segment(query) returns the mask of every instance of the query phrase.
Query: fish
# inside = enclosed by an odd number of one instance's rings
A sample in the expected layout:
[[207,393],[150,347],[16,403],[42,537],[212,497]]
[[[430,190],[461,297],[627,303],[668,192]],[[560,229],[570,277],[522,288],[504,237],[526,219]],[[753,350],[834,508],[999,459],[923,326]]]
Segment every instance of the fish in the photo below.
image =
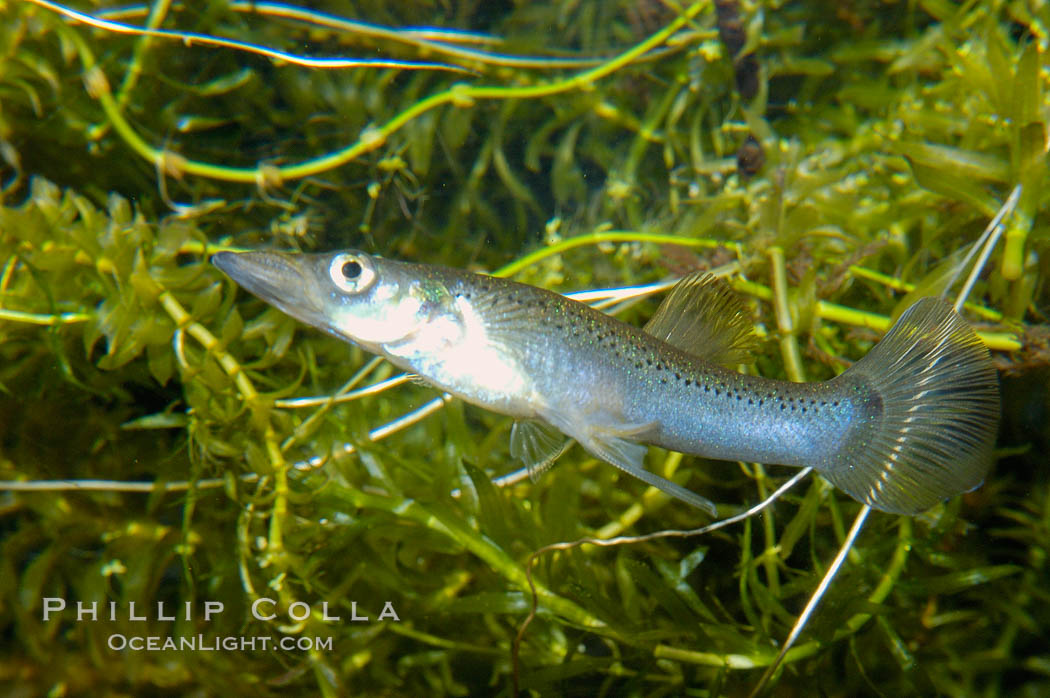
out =
[[473,404],[515,418],[509,451],[535,474],[547,467],[574,441],[598,458],[684,502],[715,515],[714,502],[645,468],[646,444],[712,459],[810,467],[857,501],[887,513],[912,515],[981,485],[993,463],[1000,409],[998,377],[988,350],[972,326],[941,298],[921,298],[908,308],[873,349],[840,374],[826,381],[799,383],[741,373],[732,367],[747,362],[756,342],[743,302],[724,281],[698,271],[677,282],[645,327],[637,327],[550,290],[456,268],[400,261],[351,250],[317,254],[260,251],[215,253],[211,262],[244,289],[303,323],[383,357],[435,387]]

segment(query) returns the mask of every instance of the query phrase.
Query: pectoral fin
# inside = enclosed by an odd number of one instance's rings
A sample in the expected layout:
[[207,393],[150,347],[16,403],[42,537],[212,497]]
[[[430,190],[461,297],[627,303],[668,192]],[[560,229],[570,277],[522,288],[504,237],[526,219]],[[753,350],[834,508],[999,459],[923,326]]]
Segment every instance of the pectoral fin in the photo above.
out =
[[756,343],[753,327],[740,298],[725,281],[704,272],[697,272],[684,278],[674,286],[644,329],[648,333],[682,350],[707,361],[728,366],[751,362]]
[[530,479],[534,481],[558,459],[571,445],[572,441],[554,427],[546,423],[534,420],[520,420],[514,422],[511,432],[510,445],[510,454],[523,462],[528,471]]

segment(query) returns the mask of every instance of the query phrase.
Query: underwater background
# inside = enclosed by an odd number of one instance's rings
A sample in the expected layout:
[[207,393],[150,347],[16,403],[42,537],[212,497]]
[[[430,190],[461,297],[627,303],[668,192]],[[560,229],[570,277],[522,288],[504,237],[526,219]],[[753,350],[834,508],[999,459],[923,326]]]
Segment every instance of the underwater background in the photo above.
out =
[[[554,542],[700,527],[710,519],[573,448],[543,476],[499,489],[490,480],[516,469],[508,448],[511,419],[441,398],[360,350],[304,327],[239,290],[207,261],[220,248],[359,249],[396,258],[495,272],[561,292],[648,284],[703,268],[722,272],[745,298],[764,343],[752,372],[797,380],[826,380],[864,354],[915,297],[951,292],[967,251],[1017,184],[1022,193],[965,311],[992,349],[1004,392],[998,461],[983,487],[912,518],[875,513],[769,690],[774,696],[1050,695],[1050,405],[1047,177],[1050,4],[1032,1],[682,2],[651,0],[313,2],[307,7],[237,0],[62,6],[43,0],[0,0],[0,687],[5,695],[512,695],[514,682],[531,695],[746,695],[755,687],[833,558],[861,505],[812,476],[760,515],[706,536],[531,554]],[[647,465],[718,503],[721,516],[739,513],[774,491],[793,469],[703,460],[651,448]],[[620,319],[642,325],[659,297],[618,307]],[[521,631],[532,603],[531,570],[538,615]]]

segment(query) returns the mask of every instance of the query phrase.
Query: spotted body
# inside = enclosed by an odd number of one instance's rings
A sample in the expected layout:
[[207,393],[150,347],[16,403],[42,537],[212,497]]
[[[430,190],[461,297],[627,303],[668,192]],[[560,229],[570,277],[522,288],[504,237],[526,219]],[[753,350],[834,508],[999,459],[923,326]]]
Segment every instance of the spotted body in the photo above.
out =
[[[913,513],[981,484],[990,464],[998,417],[998,384],[986,348],[971,327],[940,299],[923,299],[910,308],[876,347],[842,375],[824,382],[800,384],[742,374],[716,363],[720,324],[718,313],[708,313],[709,320],[692,322],[682,306],[717,302],[705,280],[687,279],[674,290],[646,331],[624,323],[588,306],[540,288],[450,268],[388,260],[356,252],[308,255],[255,252],[217,254],[213,262],[248,290],[304,322],[382,356],[464,400],[513,417],[549,425],[599,457],[691,504],[713,510],[707,500],[644,469],[644,443],[712,458],[812,467],[858,500],[890,512]],[[558,440],[516,428],[512,450],[531,466],[547,462],[564,448]]]

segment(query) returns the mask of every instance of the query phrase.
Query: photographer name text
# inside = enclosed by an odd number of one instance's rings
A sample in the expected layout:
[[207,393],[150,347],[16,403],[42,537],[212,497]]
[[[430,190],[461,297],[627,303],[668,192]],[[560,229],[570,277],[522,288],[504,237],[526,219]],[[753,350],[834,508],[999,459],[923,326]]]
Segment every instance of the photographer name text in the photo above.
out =
[[[148,614],[151,605],[145,604],[140,608],[134,601],[122,604],[112,601],[106,603],[77,601],[75,605],[76,621],[121,620],[144,622],[153,620],[158,621],[193,620],[198,609],[194,602],[187,601],[181,606],[173,603],[170,607],[163,601],[158,601],[155,608],[156,613],[152,618]],[[251,615],[258,621],[272,621],[278,619],[278,603],[272,599],[263,596],[251,603]],[[65,599],[58,597],[46,597],[42,599],[43,621],[49,621],[54,614],[64,615],[73,611]],[[313,614],[313,608],[306,602],[298,601],[290,604],[284,613],[287,618],[296,622],[304,621]],[[200,609],[204,621],[209,621],[223,613],[226,606],[220,601],[204,601]],[[347,620],[351,622],[370,622],[373,618],[365,610],[359,610],[357,601],[351,601]],[[391,601],[386,601],[374,619],[379,620],[401,621]],[[327,601],[319,605],[320,620],[327,622],[340,622],[344,617],[332,614]]]

